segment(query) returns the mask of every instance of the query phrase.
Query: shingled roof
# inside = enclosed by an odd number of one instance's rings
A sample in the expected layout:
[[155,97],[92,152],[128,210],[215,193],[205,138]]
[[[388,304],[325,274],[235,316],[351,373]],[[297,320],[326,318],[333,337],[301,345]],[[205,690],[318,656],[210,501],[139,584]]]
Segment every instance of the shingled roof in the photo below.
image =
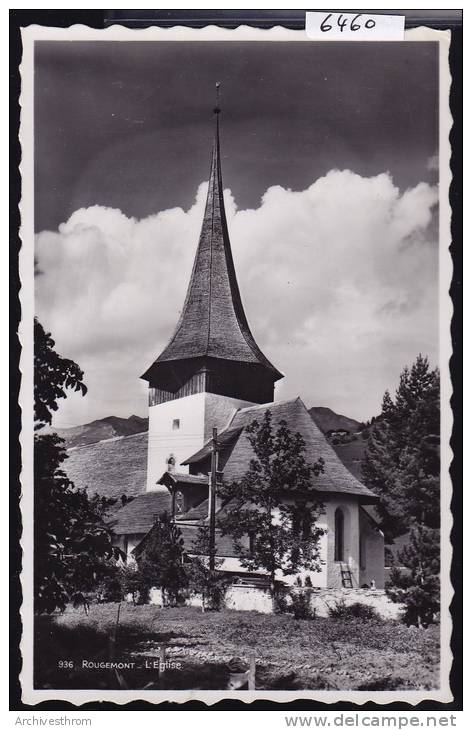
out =
[[282,376],[259,349],[250,330],[243,308],[232,256],[224,205],[220,157],[219,126],[219,110],[216,109],[216,123],[207,199],[201,232],[190,281],[182,312],[175,331],[168,345],[142,377],[151,382],[159,370],[159,366],[165,363],[192,358],[208,357],[257,365],[269,372],[273,380],[279,380]]
[[176,520],[180,523],[190,521],[198,521],[205,520],[209,514],[209,509],[208,500],[207,498],[186,512],[182,514],[176,516]]
[[110,524],[115,534],[147,533],[156,521],[156,516],[164,512],[171,513],[172,507],[172,499],[170,494],[167,490],[157,491],[158,490],[138,495],[130,502],[116,512],[113,520]]
[[[231,443],[236,441],[242,430],[242,427],[238,428],[229,428],[220,433],[218,437],[219,448],[231,445]],[[186,465],[200,462],[211,455],[212,447],[212,442],[209,441],[197,452],[182,462],[182,465]]]
[[[235,549],[233,540],[230,536],[222,535],[220,531],[216,529],[215,536],[215,546],[218,557],[238,557],[238,553]],[[178,526],[181,532],[181,535],[184,542],[184,549],[187,554],[199,554],[195,549],[195,544],[199,537],[198,533],[199,525],[183,525],[179,523]],[[145,548],[146,543],[152,534],[151,529],[148,532],[133,550],[134,555],[139,557]],[[152,528],[158,529],[154,522]]]
[[[318,427],[314,422],[301,399],[296,399],[282,402],[253,406],[236,411],[227,429],[218,436],[228,444],[228,433],[240,431],[224,467],[224,480],[229,483],[240,478],[247,470],[250,461],[254,454],[245,429],[252,421],[262,419],[266,411],[270,411],[275,426],[284,419],[291,431],[300,433],[304,440],[306,449],[305,454],[306,461],[314,463],[321,456],[324,460],[324,472],[314,478],[318,491],[326,493],[345,493],[361,497],[363,502],[377,502],[377,496],[353,476],[341,461]],[[209,449],[205,447],[196,454],[187,459],[187,463],[195,464],[197,461],[207,459]]]
[[147,453],[148,448],[148,432],[128,436],[104,440],[97,443],[67,449],[68,456],[63,467],[69,477],[76,487],[87,490],[90,495],[97,494],[108,497],[119,499],[122,495],[133,496],[140,494],[145,490],[146,484]]
[[208,476],[195,475],[184,473],[166,471],[158,481],[157,484],[168,486],[176,486],[180,484],[201,485],[203,486],[208,485]]

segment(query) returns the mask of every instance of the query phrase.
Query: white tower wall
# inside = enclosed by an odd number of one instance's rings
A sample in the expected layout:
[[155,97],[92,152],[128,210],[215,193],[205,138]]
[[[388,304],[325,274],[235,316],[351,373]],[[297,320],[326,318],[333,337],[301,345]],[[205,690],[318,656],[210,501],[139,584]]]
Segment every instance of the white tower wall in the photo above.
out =
[[199,450],[211,438],[213,426],[220,431],[227,427],[235,410],[253,405],[253,403],[211,393],[204,392],[165,402],[149,408],[148,460],[147,477],[147,491],[165,488],[155,484],[169,467],[168,461],[171,456],[175,461],[175,472],[188,473],[189,467],[180,463]]

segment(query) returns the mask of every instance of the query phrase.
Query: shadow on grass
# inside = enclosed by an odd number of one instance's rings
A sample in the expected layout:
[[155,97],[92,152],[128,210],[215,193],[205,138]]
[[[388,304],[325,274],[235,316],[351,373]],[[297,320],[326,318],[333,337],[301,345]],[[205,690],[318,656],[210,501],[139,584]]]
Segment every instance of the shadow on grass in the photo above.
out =
[[35,616],[34,657],[34,684],[36,688],[119,688],[119,681],[114,671],[101,667],[100,663],[112,661],[125,664],[133,664],[133,668],[120,670],[127,684],[132,688],[142,687],[158,677],[158,670],[153,667],[153,662],[159,660],[159,644],[179,645],[179,639],[185,639],[187,634],[170,631],[143,631],[124,624],[119,626],[116,643],[111,641],[115,626],[108,624],[99,626],[94,623],[88,624],[82,622],[75,624],[61,623],[61,616],[49,615]]
[[[413,632],[391,623],[369,625],[369,631],[353,631],[358,625],[349,624],[349,642],[346,641],[346,622],[330,619],[300,623],[295,634],[293,622],[286,618],[282,623],[279,617],[241,616],[235,612],[204,616],[200,612],[187,609],[166,612],[148,607],[122,607],[116,642],[110,642],[117,625],[118,603],[91,607],[89,616],[73,609],[59,615],[35,617],[34,686],[39,689],[161,689],[224,690],[235,684],[234,675],[247,672],[249,652],[257,653],[256,689],[281,690],[333,690],[344,688],[365,691],[427,688],[436,686],[436,631]],[[391,675],[383,677],[385,666],[376,678],[370,671],[365,677],[352,657],[356,656],[361,637],[368,646],[367,659],[371,658],[376,667],[377,647],[389,647],[385,660],[393,663],[397,654],[401,655],[415,647],[418,656],[407,673],[403,663]],[[322,657],[312,665],[298,668],[300,650],[310,655],[316,645]],[[159,674],[159,656],[162,643],[168,647],[166,672]],[[323,668],[346,659],[347,672],[325,672]],[[336,649],[343,638],[344,655]],[[121,663],[121,667],[110,667],[109,661]],[[234,669],[234,658],[242,665]],[[267,652],[270,641],[275,648]]]
[[[244,657],[238,657],[228,661],[206,661],[195,658],[166,657],[169,664],[164,673],[160,674],[156,664],[159,659],[159,643],[171,646],[183,646],[182,639],[191,639],[184,647],[202,646],[183,633],[142,631],[125,624],[119,628],[117,641],[112,654],[110,641],[111,625],[98,626],[82,623],[69,625],[60,621],[60,616],[36,616],[34,651],[34,686],[38,689],[126,689],[223,690],[227,688],[234,668],[234,661],[245,663]],[[322,677],[308,678],[299,677],[295,672],[288,672],[258,664],[256,675],[256,685],[258,689],[290,690],[303,689],[335,689],[332,685]],[[123,664],[117,670],[99,665],[111,661]],[[246,690],[248,685],[243,685],[240,690]]]

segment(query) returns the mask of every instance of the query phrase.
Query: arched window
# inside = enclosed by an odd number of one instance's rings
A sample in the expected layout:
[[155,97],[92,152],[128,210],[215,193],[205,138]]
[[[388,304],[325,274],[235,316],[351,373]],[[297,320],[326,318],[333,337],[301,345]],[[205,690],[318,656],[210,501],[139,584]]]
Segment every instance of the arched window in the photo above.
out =
[[166,461],[167,465],[167,471],[173,473],[175,470],[175,457],[171,454],[167,459]]
[[334,559],[338,562],[344,562],[344,516],[343,511],[338,507],[335,512],[335,554]]

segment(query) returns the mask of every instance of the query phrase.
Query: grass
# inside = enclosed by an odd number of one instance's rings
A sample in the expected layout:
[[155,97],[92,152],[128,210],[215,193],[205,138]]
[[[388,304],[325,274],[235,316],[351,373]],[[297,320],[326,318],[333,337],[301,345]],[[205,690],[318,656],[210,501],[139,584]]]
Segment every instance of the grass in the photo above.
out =
[[[436,625],[424,630],[409,628],[392,621],[371,622],[322,618],[311,621],[298,621],[288,615],[267,615],[250,612],[225,611],[205,613],[193,608],[160,609],[156,607],[122,604],[114,657],[115,661],[134,662],[135,668],[120,670],[120,676],[110,669],[82,669],[82,660],[97,661],[110,659],[109,637],[114,633],[118,604],[91,605],[89,616],[80,609],[69,608],[61,615],[36,617],[35,630],[35,688],[117,689],[123,681],[128,688],[225,689],[231,672],[244,671],[251,653],[255,653],[257,661],[256,682],[257,689],[336,689],[345,690],[432,689],[437,687],[439,670],[439,629]],[[159,657],[159,645],[166,643],[166,659],[182,664],[180,668],[170,669],[159,679],[157,670],[149,665]],[[60,666],[60,662],[72,662],[73,666]]]

